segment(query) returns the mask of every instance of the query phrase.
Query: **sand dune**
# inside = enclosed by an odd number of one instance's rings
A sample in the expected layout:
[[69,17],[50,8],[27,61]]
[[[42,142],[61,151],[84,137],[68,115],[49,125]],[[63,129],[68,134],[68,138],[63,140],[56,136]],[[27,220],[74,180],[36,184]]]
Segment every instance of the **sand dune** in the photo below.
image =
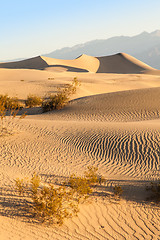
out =
[[146,88],[148,89],[133,90],[121,92],[117,92],[97,95],[81,98],[71,102],[69,106],[64,109],[57,112],[53,112],[54,118],[63,120],[67,119],[76,120],[99,121],[136,121],[156,119],[160,119],[160,88]]
[[[73,78],[77,77],[81,84],[69,105],[61,110],[42,114],[42,109],[32,108],[25,119],[21,120],[16,118],[10,122],[8,117],[4,124],[9,122],[8,129],[12,131],[12,135],[0,136],[0,181],[1,185],[0,198],[0,240],[40,239],[53,240],[53,239],[86,240],[94,239],[99,240],[106,239],[111,240],[132,239],[160,239],[160,208],[152,203],[146,201],[146,197],[150,194],[145,190],[151,181],[159,179],[160,153],[160,79],[158,74],[153,75],[141,74],[145,72],[152,74],[155,70],[125,54],[116,55],[99,59],[84,55],[74,60],[61,60],[39,57],[15,63],[5,63],[0,71],[0,94],[7,93],[11,96],[15,96],[24,101],[28,94],[35,94],[42,97],[57,91],[57,87],[62,88],[71,82]],[[103,175],[107,180],[105,184],[94,189],[93,194],[86,203],[80,205],[80,210],[77,216],[70,219],[66,219],[63,226],[46,226],[36,223],[28,215],[25,208],[25,201],[15,192],[15,178],[30,178],[34,172],[38,173],[44,183],[54,183],[60,180],[65,180],[72,174],[82,175],[90,165],[99,167],[99,173]],[[113,186],[119,184],[124,190],[121,200],[116,200],[113,196]],[[109,69],[122,74],[105,74]],[[133,72],[137,74],[127,74]]]
[[38,57],[34,57],[29,59],[18,61],[12,62],[0,63],[0,68],[17,69],[43,69],[49,66],[48,65],[39,55]]
[[56,66],[62,67],[66,67],[69,71],[73,71],[77,72],[82,71],[95,72],[93,73],[97,72],[97,71],[99,67],[99,60],[97,58],[93,57],[84,54],[79,57],[73,60],[63,60],[51,58],[46,57],[42,56],[42,59],[51,67],[58,67]]
[[[98,58],[100,62],[100,66],[97,72],[100,73],[119,73],[123,74],[128,73],[134,74],[132,73],[144,73],[147,71],[151,71],[155,70],[155,69],[142,62],[131,56],[125,53],[119,53],[114,55],[103,57],[96,57]],[[157,73],[159,73],[158,71]]]
[[81,72],[106,73],[129,74],[133,74],[133,73],[137,74],[148,73],[146,74],[160,75],[160,70],[157,70],[144,63],[129,55],[125,53],[119,53],[114,55],[102,57],[95,57],[89,56],[84,54],[73,60],[65,60],[57,59],[41,56],[36,57],[20,61],[3,63],[0,63],[0,68],[19,69],[35,69],[53,71],[63,72],[67,71],[72,72]]

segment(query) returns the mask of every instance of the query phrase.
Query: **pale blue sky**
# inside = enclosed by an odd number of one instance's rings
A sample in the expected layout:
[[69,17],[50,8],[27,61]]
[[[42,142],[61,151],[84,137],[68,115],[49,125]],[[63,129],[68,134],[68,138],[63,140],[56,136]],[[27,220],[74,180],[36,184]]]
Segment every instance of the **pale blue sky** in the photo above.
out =
[[96,39],[106,39],[113,36],[126,35],[131,36],[136,35],[144,31],[152,32],[160,28],[160,0],[0,0],[0,60],[31,57],[47,53],[62,47],[71,46]]

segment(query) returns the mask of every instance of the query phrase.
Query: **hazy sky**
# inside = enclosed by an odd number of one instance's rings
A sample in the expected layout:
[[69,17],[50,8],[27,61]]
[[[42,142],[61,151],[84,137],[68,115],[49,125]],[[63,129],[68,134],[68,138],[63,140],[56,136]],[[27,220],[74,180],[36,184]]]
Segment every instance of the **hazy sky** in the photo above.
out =
[[144,31],[152,32],[160,28],[160,0],[4,0],[0,0],[0,60],[30,57],[48,53],[59,48],[70,46],[96,39],[106,39],[113,36],[126,35],[131,36],[136,35]]

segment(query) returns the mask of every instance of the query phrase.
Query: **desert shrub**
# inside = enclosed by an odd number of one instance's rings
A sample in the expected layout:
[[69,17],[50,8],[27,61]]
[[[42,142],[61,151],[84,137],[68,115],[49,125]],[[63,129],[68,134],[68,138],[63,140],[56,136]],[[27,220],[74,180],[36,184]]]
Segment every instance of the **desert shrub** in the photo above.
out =
[[45,186],[41,185],[41,181],[39,176],[37,174],[33,174],[33,176],[28,185],[26,185],[25,186],[23,178],[22,180],[17,179],[16,182],[16,188],[18,191],[20,196],[21,194],[27,193],[30,198],[32,202],[31,203],[30,210],[33,215],[38,221],[51,223],[62,224],[64,220],[64,218],[70,217],[78,212],[78,205],[75,199],[72,195],[72,190],[67,188],[63,186],[55,188],[54,186],[50,184],[51,185]]
[[39,97],[35,95],[31,95],[31,94],[27,96],[27,100],[25,101],[25,105],[30,108],[32,107],[39,106],[42,104],[42,99]]
[[116,185],[113,187],[114,193],[114,194],[116,197],[120,197],[122,195],[123,191],[122,187],[118,185]]
[[73,189],[74,193],[77,193],[77,198],[78,202],[81,198],[86,198],[92,193],[92,189],[93,185],[98,184],[100,184],[105,181],[105,178],[97,173],[98,169],[97,167],[89,166],[87,170],[84,174],[84,177],[76,177],[75,175],[71,175],[68,182],[68,185]]
[[9,110],[18,110],[24,107],[22,105],[18,100],[18,98],[14,97],[13,98],[9,97],[6,93],[6,95],[0,95],[0,106],[3,106],[6,111]]
[[87,171],[85,171],[85,177],[90,185],[97,184],[95,183],[101,184],[106,181],[104,177],[102,175],[98,174],[98,169],[97,167],[89,166]]
[[38,221],[51,223],[62,224],[65,218],[72,216],[78,212],[78,205],[80,201],[86,199],[92,192],[91,185],[97,181],[95,176],[97,172],[97,168],[90,167],[86,172],[84,177],[76,177],[75,175],[71,175],[68,181],[64,183],[59,187],[56,187],[52,184],[46,186],[42,185],[40,177],[34,173],[30,181],[26,183],[22,178],[22,180],[18,179],[16,181],[16,188],[20,196],[24,195],[30,198],[31,204],[29,208],[27,208],[33,215]]
[[55,95],[50,95],[50,97],[46,100],[48,101],[43,102],[42,106],[43,112],[45,112],[50,111],[55,109],[59,110],[63,108],[68,102],[69,101],[69,97],[62,91],[63,92],[59,92]]
[[79,86],[80,85],[77,79],[78,78],[74,78],[72,82],[72,84],[68,84],[65,89],[59,89],[58,87],[58,91],[57,94],[53,95],[50,95],[47,100],[45,100],[42,104],[42,108],[44,113],[45,112],[50,111],[55,109],[59,110],[63,108],[66,104],[67,105],[70,99],[70,96],[76,92],[77,86]]
[[[3,133],[7,133],[8,129],[8,125],[10,124],[11,120],[13,120],[16,116],[18,114],[19,110],[23,108],[22,102],[21,104],[16,97],[12,98],[7,95],[0,95],[0,118],[1,122],[0,127],[0,134],[3,135]],[[9,117],[8,122],[4,122],[4,121],[6,118],[7,115]],[[21,118],[25,117],[25,113],[23,114],[22,114],[20,118]]]
[[89,180],[84,177],[76,177],[75,175],[71,175],[69,179],[68,184],[73,190],[73,194],[77,195],[75,196],[78,202],[82,198],[87,198],[90,193],[92,193],[92,190],[88,181]]
[[18,190],[19,194],[19,195],[23,195],[25,193],[26,187],[26,183],[24,179],[19,179],[18,177],[15,181],[16,189]]
[[150,187],[147,187],[147,190],[151,191],[152,193],[149,199],[155,200],[156,202],[160,203],[160,180],[159,178],[158,182],[151,182],[151,183]]

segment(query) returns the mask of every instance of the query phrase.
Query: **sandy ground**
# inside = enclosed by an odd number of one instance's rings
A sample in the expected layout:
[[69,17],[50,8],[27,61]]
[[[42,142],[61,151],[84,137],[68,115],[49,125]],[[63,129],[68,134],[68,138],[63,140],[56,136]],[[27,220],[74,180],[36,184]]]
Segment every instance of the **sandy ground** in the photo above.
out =
[[[81,84],[71,102],[65,109],[42,114],[40,109],[35,108],[30,111],[25,119],[21,120],[17,118],[8,126],[14,131],[13,135],[0,137],[0,240],[7,240],[58,239],[89,239],[118,239],[160,239],[160,208],[153,203],[146,201],[148,194],[145,190],[152,180],[157,180],[160,176],[160,76],[143,74],[110,74],[102,73],[60,72],[55,69],[51,71],[27,69],[0,69],[0,94],[6,93],[10,96],[16,96],[23,101],[30,94],[36,94],[42,97],[57,91],[57,87],[63,87],[77,77]],[[97,166],[107,180],[104,186],[99,187],[98,192],[85,203],[81,205],[78,216],[66,220],[62,226],[46,226],[34,223],[21,208],[23,203],[15,191],[14,180],[18,178],[31,177],[35,171],[39,174],[44,182],[51,182],[61,178],[66,178],[73,173],[82,175],[89,165]],[[113,196],[113,188],[115,184],[121,185],[124,191],[121,200],[116,200]]]

